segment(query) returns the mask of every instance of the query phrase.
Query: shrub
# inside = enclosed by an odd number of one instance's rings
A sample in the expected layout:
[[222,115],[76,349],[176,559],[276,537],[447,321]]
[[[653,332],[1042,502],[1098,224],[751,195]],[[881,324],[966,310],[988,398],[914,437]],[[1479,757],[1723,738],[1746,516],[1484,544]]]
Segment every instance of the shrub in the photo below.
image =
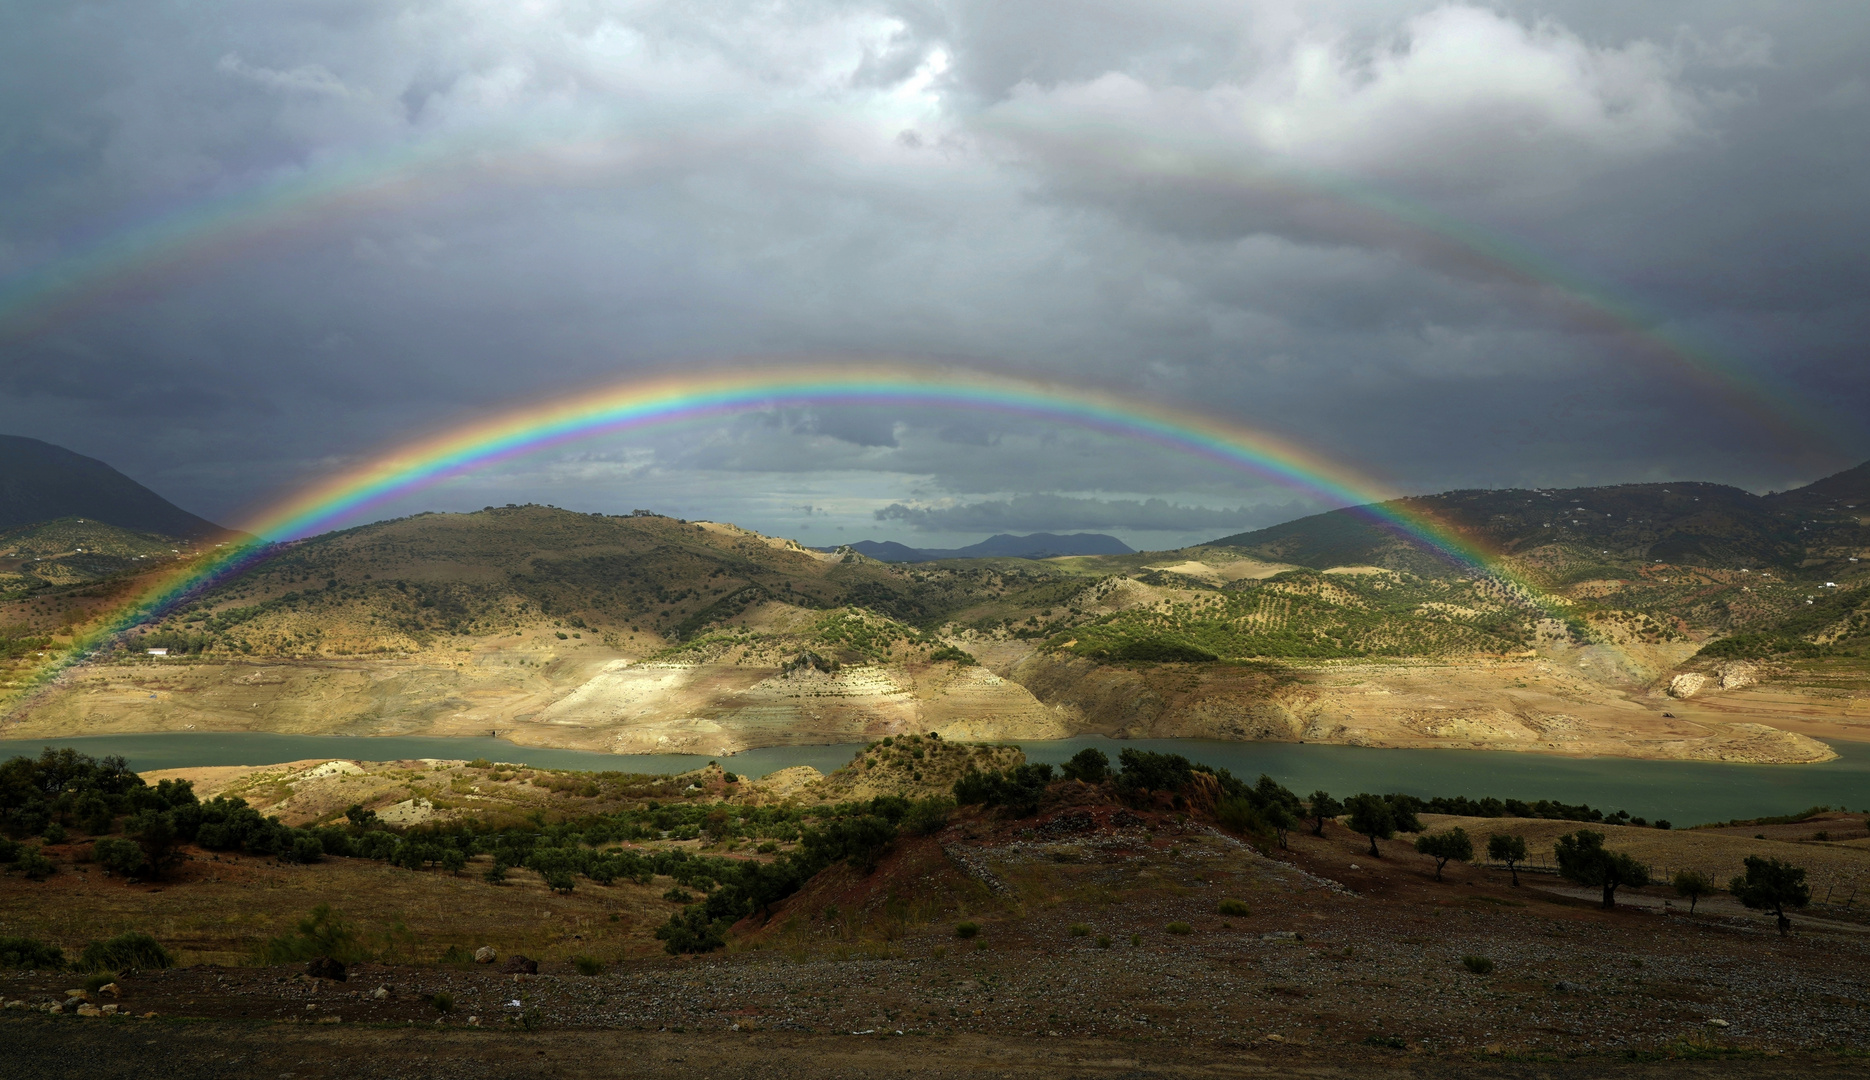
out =
[[1094,747],[1088,747],[1079,751],[1068,761],[1061,766],[1060,770],[1065,778],[1094,784],[1099,783],[1108,778],[1111,772],[1109,758],[1102,750]]
[[761,854],[773,854],[778,852],[779,848],[778,844],[770,839],[759,844],[755,850]]
[[1073,937],[1089,937],[1092,931],[1088,925],[1079,923],[1080,924],[1072,924],[1069,928],[1069,934]]
[[437,961],[443,965],[459,966],[466,966],[474,963],[472,951],[459,944],[450,944]]
[[297,924],[295,933],[274,938],[261,945],[258,951],[260,962],[270,964],[294,963],[324,957],[348,964],[356,963],[369,958],[368,952],[351,925],[327,904],[319,904]]
[[1175,922],[1170,922],[1165,928],[1167,932],[1173,935],[1187,935],[1193,932],[1192,926],[1185,922],[1177,921]]
[[34,881],[42,881],[58,871],[56,865],[44,855],[40,847],[25,847],[14,862],[26,879]]
[[499,885],[505,882],[508,869],[508,865],[496,857],[492,864],[482,874],[483,879],[490,884]]
[[953,662],[959,667],[973,666],[978,664],[977,658],[964,650],[949,644],[944,644],[931,651],[929,658],[930,663]]
[[167,969],[175,966],[175,958],[149,934],[141,932],[128,932],[101,942],[88,943],[77,965],[85,971],[128,971],[148,969]]
[[973,939],[979,934],[980,928],[978,924],[970,921],[965,921],[958,924],[955,929],[956,936],[962,939]]
[[0,967],[57,970],[65,965],[60,947],[48,945],[36,939],[27,937],[0,937]]
[[83,987],[87,993],[95,994],[105,986],[115,982],[117,977],[115,973],[107,971],[100,971],[88,976],[84,981]]
[[1218,904],[1218,913],[1223,916],[1236,917],[1244,917],[1251,914],[1250,908],[1242,901],[1231,899],[1225,899]]
[[1132,933],[1130,940],[1131,946],[1140,946],[1142,942],[1141,935]]
[[1477,975],[1485,975],[1491,973],[1494,969],[1494,962],[1489,958],[1477,955],[1464,955],[1461,960],[1463,967],[1470,972]]
[[930,835],[945,827],[955,806],[953,799],[943,796],[938,796],[920,800],[913,804],[903,819],[903,827],[917,835]]
[[436,992],[430,998],[430,1002],[437,1011],[443,1013],[451,1012],[454,1007],[454,1000],[451,994],[444,992]]
[[93,844],[91,853],[94,860],[108,871],[126,877],[133,876],[145,868],[146,859],[140,846],[131,841],[116,837],[103,837]]
[[606,967],[602,962],[593,957],[583,954],[574,957],[572,962],[574,967],[580,975],[591,977],[602,975]]
[[0,865],[13,863],[19,856],[22,850],[20,844],[4,837],[0,837]]
[[1101,949],[1107,949],[1111,947],[1113,942],[1111,936],[1107,934],[1100,934],[1095,938],[1097,947]]

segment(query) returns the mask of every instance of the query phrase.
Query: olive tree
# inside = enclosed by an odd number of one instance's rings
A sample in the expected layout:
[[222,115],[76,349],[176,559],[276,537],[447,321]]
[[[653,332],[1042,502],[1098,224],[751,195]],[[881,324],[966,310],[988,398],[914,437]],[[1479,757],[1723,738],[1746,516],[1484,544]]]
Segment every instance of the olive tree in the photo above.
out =
[[1333,818],[1345,812],[1345,806],[1322,789],[1314,792],[1308,801],[1308,816],[1313,819],[1313,836],[1323,836],[1324,821],[1328,818]]
[[1355,832],[1366,836],[1370,839],[1369,854],[1375,858],[1382,858],[1377,840],[1393,838],[1396,830],[1395,816],[1390,802],[1381,796],[1368,794],[1358,794],[1345,801],[1344,808],[1349,815],[1349,827]]
[[1420,836],[1415,840],[1415,847],[1418,852],[1436,860],[1436,880],[1441,882],[1443,868],[1448,861],[1453,860],[1465,862],[1472,859],[1474,851],[1473,845],[1467,833],[1460,827],[1455,827],[1446,833]]
[[1749,855],[1744,861],[1745,873],[1732,879],[1728,889],[1748,908],[1770,911],[1775,915],[1778,931],[1782,936],[1788,933],[1792,923],[1785,913],[1786,907],[1804,907],[1810,902],[1811,889],[1806,882],[1806,870],[1776,859]]
[[1610,851],[1604,848],[1605,833],[1581,829],[1560,837],[1553,848],[1560,874],[1578,884],[1602,889],[1602,906],[1606,909],[1615,908],[1615,891],[1622,886],[1640,887],[1649,883],[1649,875],[1646,866],[1625,853]]
[[1528,854],[1527,847],[1524,837],[1517,834],[1491,834],[1488,843],[1488,857],[1496,861],[1505,863],[1508,867],[1513,887],[1517,888],[1519,884],[1517,878],[1517,865],[1526,861]]
[[1715,884],[1705,875],[1695,870],[1680,870],[1673,876],[1672,883],[1675,892],[1690,902],[1690,912],[1692,916],[1699,898],[1712,894],[1715,890]]

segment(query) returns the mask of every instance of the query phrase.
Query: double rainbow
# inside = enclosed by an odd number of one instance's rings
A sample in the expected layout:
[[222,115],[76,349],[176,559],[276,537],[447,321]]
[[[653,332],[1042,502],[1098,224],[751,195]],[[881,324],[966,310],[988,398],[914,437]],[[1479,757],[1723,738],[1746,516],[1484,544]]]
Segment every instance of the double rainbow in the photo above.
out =
[[138,596],[78,642],[50,672],[82,659],[127,630],[150,621],[251,567],[278,544],[352,523],[393,500],[498,463],[592,436],[784,407],[884,407],[949,408],[1041,419],[1148,443],[1258,476],[1324,501],[1352,505],[1369,520],[1474,572],[1492,577],[1541,614],[1551,614],[1554,602],[1501,558],[1351,469],[1296,444],[1208,416],[1079,388],[968,371],[908,367],[825,365],[673,376],[626,382],[504,413],[410,443],[292,496],[244,526],[246,536],[179,570]]

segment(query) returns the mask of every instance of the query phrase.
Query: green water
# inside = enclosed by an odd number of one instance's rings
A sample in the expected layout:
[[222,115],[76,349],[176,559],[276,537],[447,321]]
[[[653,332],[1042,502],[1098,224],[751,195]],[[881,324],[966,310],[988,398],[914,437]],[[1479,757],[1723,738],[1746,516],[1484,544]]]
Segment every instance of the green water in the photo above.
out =
[[[1098,746],[1114,759],[1124,746],[1181,754],[1252,780],[1264,772],[1303,796],[1320,787],[1339,796],[1365,791],[1553,800],[1591,805],[1682,825],[1791,812],[1815,805],[1870,807],[1870,744],[1838,742],[1838,760],[1818,765],[1746,765],[1597,758],[1580,759],[1485,751],[1372,749],[1332,745],[1175,740],[1114,740],[1089,737],[1022,744],[1032,761],[1060,763],[1085,746]],[[0,758],[37,753],[46,745],[70,746],[90,755],[122,754],[138,770],[217,765],[256,765],[323,757],[386,760],[415,758],[486,759],[548,768],[655,773],[685,772],[717,759],[699,755],[622,755],[523,747],[491,738],[297,736],[260,733],[160,733],[40,740],[0,740]],[[788,766],[810,765],[826,773],[850,761],[858,744],[762,748],[719,759],[730,770],[757,777]]]

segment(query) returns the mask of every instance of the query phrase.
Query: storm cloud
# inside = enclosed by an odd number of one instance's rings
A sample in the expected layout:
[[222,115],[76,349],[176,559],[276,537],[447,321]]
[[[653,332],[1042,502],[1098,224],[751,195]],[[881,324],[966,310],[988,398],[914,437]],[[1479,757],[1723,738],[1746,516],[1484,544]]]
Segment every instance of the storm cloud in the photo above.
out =
[[[0,428],[106,459],[201,515],[238,524],[249,511],[399,443],[535,401],[683,370],[899,360],[1025,375],[1194,412],[1301,446],[1385,491],[1695,478],[1780,489],[1870,457],[1865,339],[1870,161],[1870,11],[1839,5],[1361,2],[865,2],[757,4],[297,0],[272,4],[123,2],[11,6],[0,21]],[[1330,494],[1109,435],[1005,413],[830,407],[779,409],[587,440],[412,495],[386,513],[534,500],[599,511],[641,507],[730,520],[819,544],[910,529],[925,546],[958,546],[991,531],[1110,530],[1142,547],[1198,539],[1337,504]]]

